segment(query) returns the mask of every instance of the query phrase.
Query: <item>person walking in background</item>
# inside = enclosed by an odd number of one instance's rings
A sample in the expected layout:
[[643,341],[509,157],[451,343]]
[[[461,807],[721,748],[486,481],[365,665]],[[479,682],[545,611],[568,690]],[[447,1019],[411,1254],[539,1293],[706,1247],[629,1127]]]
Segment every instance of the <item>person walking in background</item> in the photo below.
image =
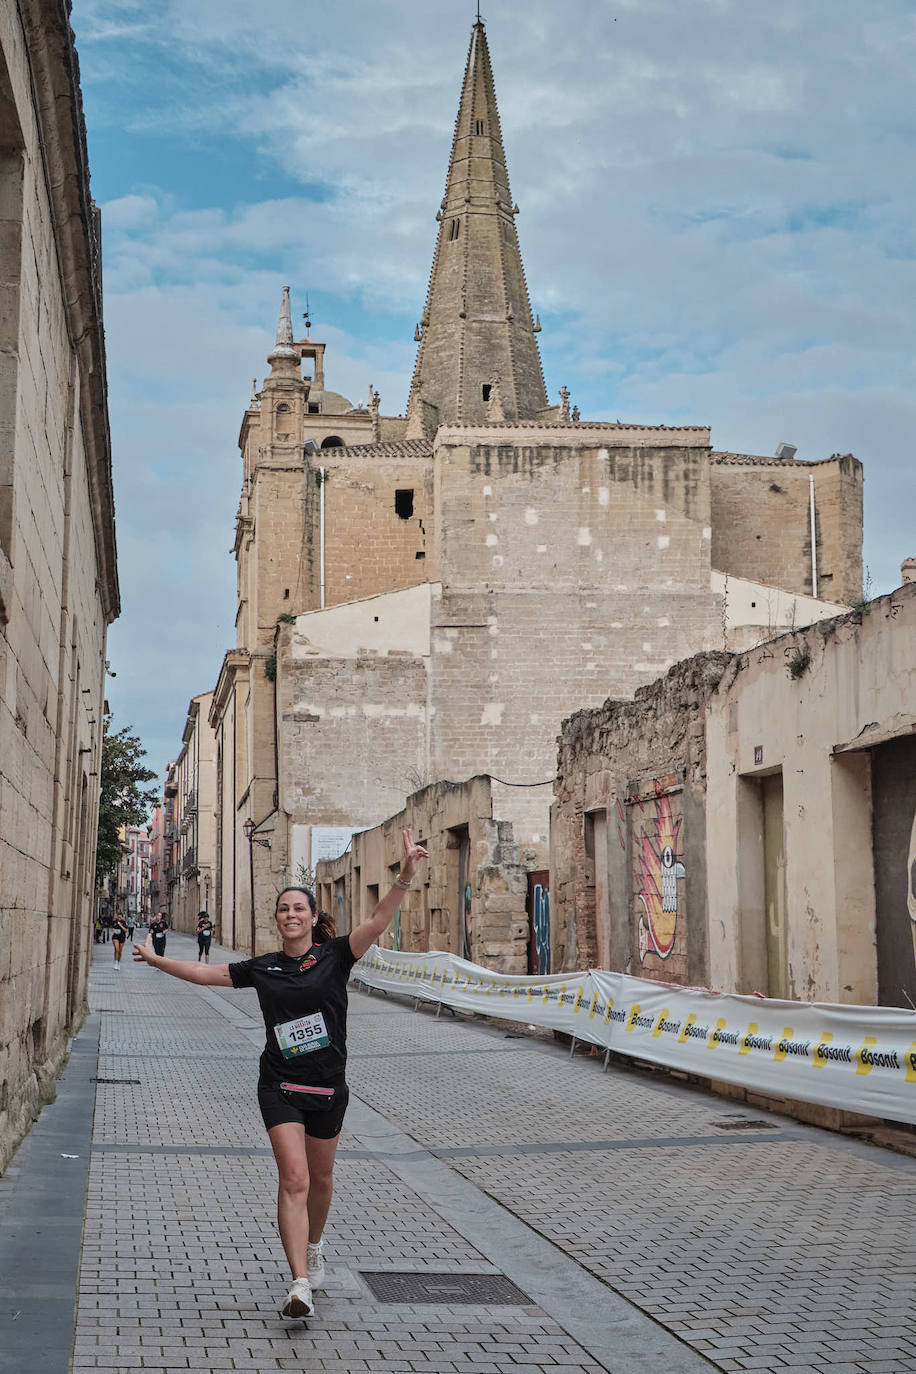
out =
[[213,929],[212,922],[207,911],[201,911],[198,916],[197,927],[198,951],[198,963],[203,959],[208,965],[210,960],[210,951]]
[[166,944],[166,934],[169,928],[166,912],[162,910],[155,921],[150,923],[150,934],[154,953],[160,956],[164,956]]
[[134,911],[129,911],[127,917],[127,921],[128,939],[133,943],[136,919]]
[[128,934],[128,923],[120,913],[115,916],[111,931],[115,969],[119,972],[124,943]]
[[201,963],[160,958],[151,941],[134,945],[134,957],[177,978],[202,986],[255,987],[265,1024],[266,1040],[260,1061],[258,1101],[278,1169],[278,1226],[293,1280],[280,1315],[297,1320],[314,1314],[313,1290],[324,1285],[323,1233],[332,1197],[334,1161],[349,1095],[346,1079],[347,982],[353,965],[388,928],[426,853],[407,828],[403,832],[404,858],[399,875],[365,922],[338,939],[321,926],[313,893],[301,887],[286,888],[277,898],[275,917],[282,950],[226,965],[207,966]]

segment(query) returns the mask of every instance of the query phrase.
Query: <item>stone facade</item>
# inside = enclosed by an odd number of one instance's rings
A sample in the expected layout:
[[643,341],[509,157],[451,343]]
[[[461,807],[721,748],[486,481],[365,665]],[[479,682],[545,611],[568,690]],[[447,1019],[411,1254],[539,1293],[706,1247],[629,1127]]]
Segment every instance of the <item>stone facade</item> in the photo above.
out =
[[684,984],[705,984],[708,976],[705,793],[706,769],[705,710],[728,661],[728,655],[710,652],[674,665],[665,677],[637,690],[633,700],[608,700],[601,708],[580,711],[564,721],[560,738],[556,798],[551,825],[551,885],[555,968],[601,967]]
[[[565,391],[548,407],[518,243],[486,40],[478,21],[470,47],[406,418],[380,415],[377,392],[357,406],[327,389],[325,345],[293,337],[289,293],[285,290],[269,375],[245,412],[240,435],[242,485],[235,550],[238,566],[237,645],[225,658],[210,717],[220,742],[219,912],[232,913],[234,942],[273,940],[273,896],[290,872],[296,832],[312,826],[376,826],[426,783],[489,774],[495,811],[534,870],[546,865],[557,730],[564,715],[632,692],[697,650],[731,650],[841,608],[811,595],[814,571],[831,596],[861,591],[861,469],[853,458],[810,464],[711,453],[708,429],[582,422]],[[810,532],[812,473],[815,479],[813,568]]]
[[165,787],[166,800],[170,803],[171,825],[168,833],[170,852],[167,910],[170,923],[175,929],[191,934],[195,933],[199,911],[210,910],[211,889],[215,899],[216,858],[217,748],[214,734],[209,722],[213,692],[194,697],[189,705],[181,750],[176,760],[169,765]]
[[416,951],[445,950],[504,973],[525,974],[528,970],[529,923],[526,911],[527,865],[522,860],[508,824],[494,819],[490,779],[478,776],[462,784],[440,782],[410,795],[405,808],[380,825],[356,834],[346,855],[317,865],[317,894],[320,907],[333,915],[338,935],[346,933],[368,917],[380,896],[387,892],[398,872],[402,850],[401,831],[408,826],[430,854],[424,881],[405,894],[398,915],[380,942],[385,947]]
[[0,1169],[48,1094],[72,1033],[85,1013],[91,933],[107,626],[119,613],[101,303],[98,216],[90,195],[76,56],[64,6],[45,0],[21,0],[0,10],[0,1009]]
[[695,656],[625,701],[578,713],[562,725],[551,863],[556,937],[572,967],[596,963],[660,979],[795,1000],[912,1006],[916,999],[916,586],[912,582],[856,611],[771,640],[743,654]]
[[[776,587],[782,587],[848,604],[859,601],[864,593],[861,557],[863,465],[851,455],[837,455],[816,464],[785,458],[713,453],[711,467],[712,561],[716,569]],[[815,549],[812,563],[812,489],[814,505]]]

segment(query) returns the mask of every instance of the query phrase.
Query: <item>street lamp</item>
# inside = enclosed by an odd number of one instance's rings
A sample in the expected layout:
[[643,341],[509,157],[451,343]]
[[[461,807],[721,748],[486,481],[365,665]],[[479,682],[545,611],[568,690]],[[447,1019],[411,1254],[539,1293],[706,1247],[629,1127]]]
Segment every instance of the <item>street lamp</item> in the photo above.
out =
[[253,852],[252,837],[255,824],[250,815],[242,825],[248,842],[249,852],[250,905],[250,926],[251,956],[255,957],[255,911],[254,888]]
[[251,947],[252,957],[255,953],[255,935],[256,931],[255,914],[253,851],[253,845],[258,844],[267,849],[271,849],[271,843],[269,835],[257,835],[257,826],[250,815],[242,825],[249,845],[250,904],[251,910]]

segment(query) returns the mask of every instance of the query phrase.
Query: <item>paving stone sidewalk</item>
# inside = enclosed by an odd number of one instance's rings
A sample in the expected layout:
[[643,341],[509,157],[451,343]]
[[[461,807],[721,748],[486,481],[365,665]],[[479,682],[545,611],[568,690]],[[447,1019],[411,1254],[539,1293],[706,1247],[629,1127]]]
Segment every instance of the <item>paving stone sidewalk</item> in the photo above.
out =
[[[559,1374],[563,1369],[616,1374],[689,1374],[714,1368],[916,1374],[916,1338],[911,1320],[916,1292],[916,1162],[691,1090],[568,1056],[561,1046],[382,996],[351,994],[349,1074],[353,1095],[340,1148],[328,1241],[329,1285],[309,1326],[278,1320],[287,1271],[274,1224],[275,1171],[253,1092],[263,1028],[253,992],[193,988],[134,964],[115,974],[107,946],[98,947],[90,996],[102,1026],[71,1370],[315,1371],[391,1374]],[[463,1305],[441,1290],[432,1301],[382,1302],[363,1278],[370,1271],[507,1276],[521,1291],[512,1304]],[[170,933],[168,953],[195,958],[197,942]],[[32,1368],[56,1374],[67,1366],[35,1362]],[[237,957],[214,947],[215,961]]]
[[[561,1370],[702,1371],[712,1365],[515,1218],[371,1108],[354,1099],[341,1140],[328,1244],[329,1278],[314,1320],[290,1325],[277,1317],[289,1281],[274,1221],[276,1175],[254,1096],[263,1026],[253,992],[194,988],[134,963],[115,972],[103,949],[92,967],[92,1002],[101,1018],[100,1053],[72,1370],[243,1371],[260,1374],[289,1369],[382,1374],[560,1374]],[[509,1303],[460,1304],[444,1294],[431,1300],[384,1302],[373,1296],[363,1274],[371,1272],[521,1277],[521,1292]],[[380,1043],[375,1001],[356,992],[349,1034],[364,1078]],[[484,1047],[475,1026],[453,1026],[453,1049],[471,1054]],[[413,1049],[418,1025],[407,1010],[391,1005],[394,1052],[403,1022]],[[195,958],[196,942],[172,933],[167,953]],[[513,1047],[499,1039],[485,1043],[503,1057]],[[401,1069],[410,1078],[416,1060],[409,1054]],[[214,948],[213,958],[223,962],[234,956]]]

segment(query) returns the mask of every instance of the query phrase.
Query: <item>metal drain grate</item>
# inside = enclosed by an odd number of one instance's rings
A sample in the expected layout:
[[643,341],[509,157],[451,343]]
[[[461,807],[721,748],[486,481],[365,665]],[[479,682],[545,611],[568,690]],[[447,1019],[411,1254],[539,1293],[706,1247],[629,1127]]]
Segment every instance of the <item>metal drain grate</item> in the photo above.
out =
[[779,1126],[775,1123],[762,1120],[748,1119],[731,1121],[719,1121],[712,1123],[715,1129],[731,1131],[746,1130],[778,1130]]
[[378,1302],[388,1303],[508,1305],[519,1306],[531,1305],[532,1299],[503,1275],[491,1274],[412,1272],[360,1272]]
[[130,1078],[93,1077],[90,1081],[98,1084],[107,1085],[140,1085],[141,1080]]

